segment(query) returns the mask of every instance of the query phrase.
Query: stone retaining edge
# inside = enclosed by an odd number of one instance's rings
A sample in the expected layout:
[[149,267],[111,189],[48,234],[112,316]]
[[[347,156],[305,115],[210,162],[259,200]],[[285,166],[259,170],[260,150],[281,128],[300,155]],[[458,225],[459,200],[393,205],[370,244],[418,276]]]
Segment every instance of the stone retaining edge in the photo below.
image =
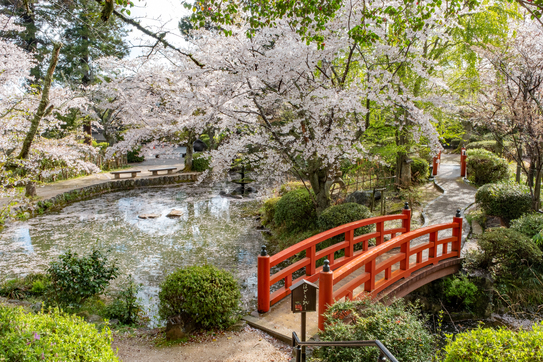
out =
[[31,205],[26,205],[12,208],[12,212],[18,215],[28,213],[23,217],[27,218],[42,214],[48,211],[59,209],[71,203],[79,201],[107,193],[124,190],[129,190],[144,187],[148,187],[179,184],[180,183],[195,182],[201,173],[195,172],[190,173],[182,173],[174,175],[168,175],[148,178],[112,180],[64,192],[51,198],[35,202]]

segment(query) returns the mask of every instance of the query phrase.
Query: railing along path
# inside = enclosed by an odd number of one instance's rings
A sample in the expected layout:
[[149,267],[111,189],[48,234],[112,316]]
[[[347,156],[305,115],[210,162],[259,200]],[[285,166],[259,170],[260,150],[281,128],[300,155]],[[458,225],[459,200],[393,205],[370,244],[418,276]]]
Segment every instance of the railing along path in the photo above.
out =
[[[300,242],[272,256],[268,255],[264,246],[258,260],[258,310],[263,313],[268,312],[271,306],[290,294],[290,286],[304,279],[311,282],[318,280],[323,267],[316,266],[318,260],[327,258],[331,269],[339,268],[361,255],[369,251],[369,240],[375,238],[377,246],[383,244],[385,235],[390,235],[393,240],[397,234],[410,232],[411,211],[407,204],[400,215],[388,215],[370,218],[343,225],[321,233]],[[279,271],[271,275],[271,268],[293,257],[304,250],[305,257],[285,267]],[[345,235],[344,241],[332,245],[324,249],[317,251],[317,245],[341,234]],[[355,229],[369,225],[375,225],[377,231],[354,237]],[[402,220],[402,227],[385,230],[385,221]],[[271,286],[277,283],[283,279],[285,285],[271,294]],[[293,274],[305,267],[305,275],[293,280]],[[344,256],[335,259],[334,253],[344,250]],[[354,251],[354,245],[363,243],[362,250]]]

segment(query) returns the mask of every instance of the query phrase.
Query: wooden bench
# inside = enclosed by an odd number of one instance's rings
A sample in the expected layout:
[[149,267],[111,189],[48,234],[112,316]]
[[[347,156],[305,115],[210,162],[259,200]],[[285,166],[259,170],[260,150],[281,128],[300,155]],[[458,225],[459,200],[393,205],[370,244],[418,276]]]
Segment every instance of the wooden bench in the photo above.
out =
[[167,171],[167,174],[172,174],[174,170],[178,169],[175,167],[169,167],[165,168],[149,169],[148,171],[152,172],[153,177],[154,176],[157,176],[159,171]]
[[114,176],[115,179],[120,179],[120,175],[122,174],[126,174],[130,173],[131,174],[131,178],[135,178],[137,174],[138,173],[142,172],[138,170],[133,170],[131,171],[113,171],[109,173],[114,174],[115,178]]

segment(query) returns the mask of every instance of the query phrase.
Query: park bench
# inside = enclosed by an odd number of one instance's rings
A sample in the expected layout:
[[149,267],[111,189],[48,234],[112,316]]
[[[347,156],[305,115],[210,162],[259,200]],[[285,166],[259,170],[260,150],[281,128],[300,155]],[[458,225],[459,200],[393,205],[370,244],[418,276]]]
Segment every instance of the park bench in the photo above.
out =
[[114,174],[115,178],[114,176],[115,179],[120,179],[120,175],[129,173],[131,174],[131,178],[135,178],[137,174],[138,173],[142,172],[138,170],[129,170],[127,171],[113,171],[109,173]]
[[178,169],[175,167],[167,167],[165,168],[149,169],[148,171],[152,172],[153,177],[154,176],[158,175],[158,172],[163,171],[167,171],[167,174],[172,174],[174,170]]

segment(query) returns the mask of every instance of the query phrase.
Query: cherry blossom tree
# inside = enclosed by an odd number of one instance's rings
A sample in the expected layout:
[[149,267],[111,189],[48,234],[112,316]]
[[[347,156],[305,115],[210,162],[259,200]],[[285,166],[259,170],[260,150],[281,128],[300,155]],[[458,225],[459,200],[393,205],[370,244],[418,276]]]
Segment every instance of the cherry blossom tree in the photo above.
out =
[[[196,65],[177,52],[164,53],[167,61],[140,60],[141,65],[114,66],[112,61],[106,62],[117,75],[102,86],[110,89],[110,97],[125,104],[125,120],[131,130],[125,137],[125,145],[148,137],[155,132],[155,137],[185,129],[193,129],[197,135],[209,124],[215,124],[225,136],[218,149],[211,151],[212,174],[221,179],[230,168],[233,160],[242,153],[264,179],[281,179],[288,173],[294,173],[313,190],[316,209],[320,212],[329,206],[329,189],[342,160],[352,161],[369,156],[360,141],[365,130],[366,102],[368,98],[377,108],[396,110],[398,119],[410,120],[415,136],[426,135],[435,153],[440,147],[431,116],[416,105],[422,99],[411,92],[399,79],[401,69],[416,73],[430,83],[441,86],[440,81],[428,75],[426,70],[431,61],[422,57],[422,49],[416,47],[420,40],[443,35],[448,22],[437,8],[421,23],[411,24],[405,20],[408,13],[417,14],[417,7],[404,8],[404,15],[396,17],[376,17],[387,6],[377,1],[370,4],[361,2],[344,4],[320,32],[320,42],[309,42],[291,26],[290,20],[276,20],[275,25],[260,29],[247,38],[249,24],[224,25],[222,31],[200,29],[192,32],[192,52],[205,66]],[[358,40],[364,30],[378,35],[366,43]],[[401,34],[402,42],[379,41]],[[374,15],[370,18],[364,16],[369,12]]]
[[[77,135],[71,134],[61,140],[46,137],[47,133],[62,126],[62,122],[54,116],[65,114],[70,108],[79,107],[84,110],[88,104],[82,93],[46,84],[40,89],[29,87],[26,81],[30,75],[30,70],[33,66],[32,55],[5,39],[0,39],[0,53],[4,54],[0,61],[0,163],[2,167],[0,171],[1,184],[0,195],[16,195],[14,187],[45,178],[68,169],[77,174],[81,172],[90,173],[100,171],[95,165],[84,159],[95,152],[92,147],[81,145]],[[9,18],[0,14],[0,27],[5,30],[21,31],[21,28],[13,24]],[[54,69],[50,67],[51,75]]]
[[[481,69],[481,80],[483,85],[479,95],[479,99],[469,107],[472,116],[495,132],[510,136],[516,149],[511,153],[528,178],[528,184],[531,190],[534,210],[538,210],[541,205],[541,186],[543,166],[543,28],[534,22],[528,21],[519,24],[512,29],[509,37],[503,46],[481,46],[476,49],[482,58]],[[526,156],[530,161],[530,167],[523,161]]]

